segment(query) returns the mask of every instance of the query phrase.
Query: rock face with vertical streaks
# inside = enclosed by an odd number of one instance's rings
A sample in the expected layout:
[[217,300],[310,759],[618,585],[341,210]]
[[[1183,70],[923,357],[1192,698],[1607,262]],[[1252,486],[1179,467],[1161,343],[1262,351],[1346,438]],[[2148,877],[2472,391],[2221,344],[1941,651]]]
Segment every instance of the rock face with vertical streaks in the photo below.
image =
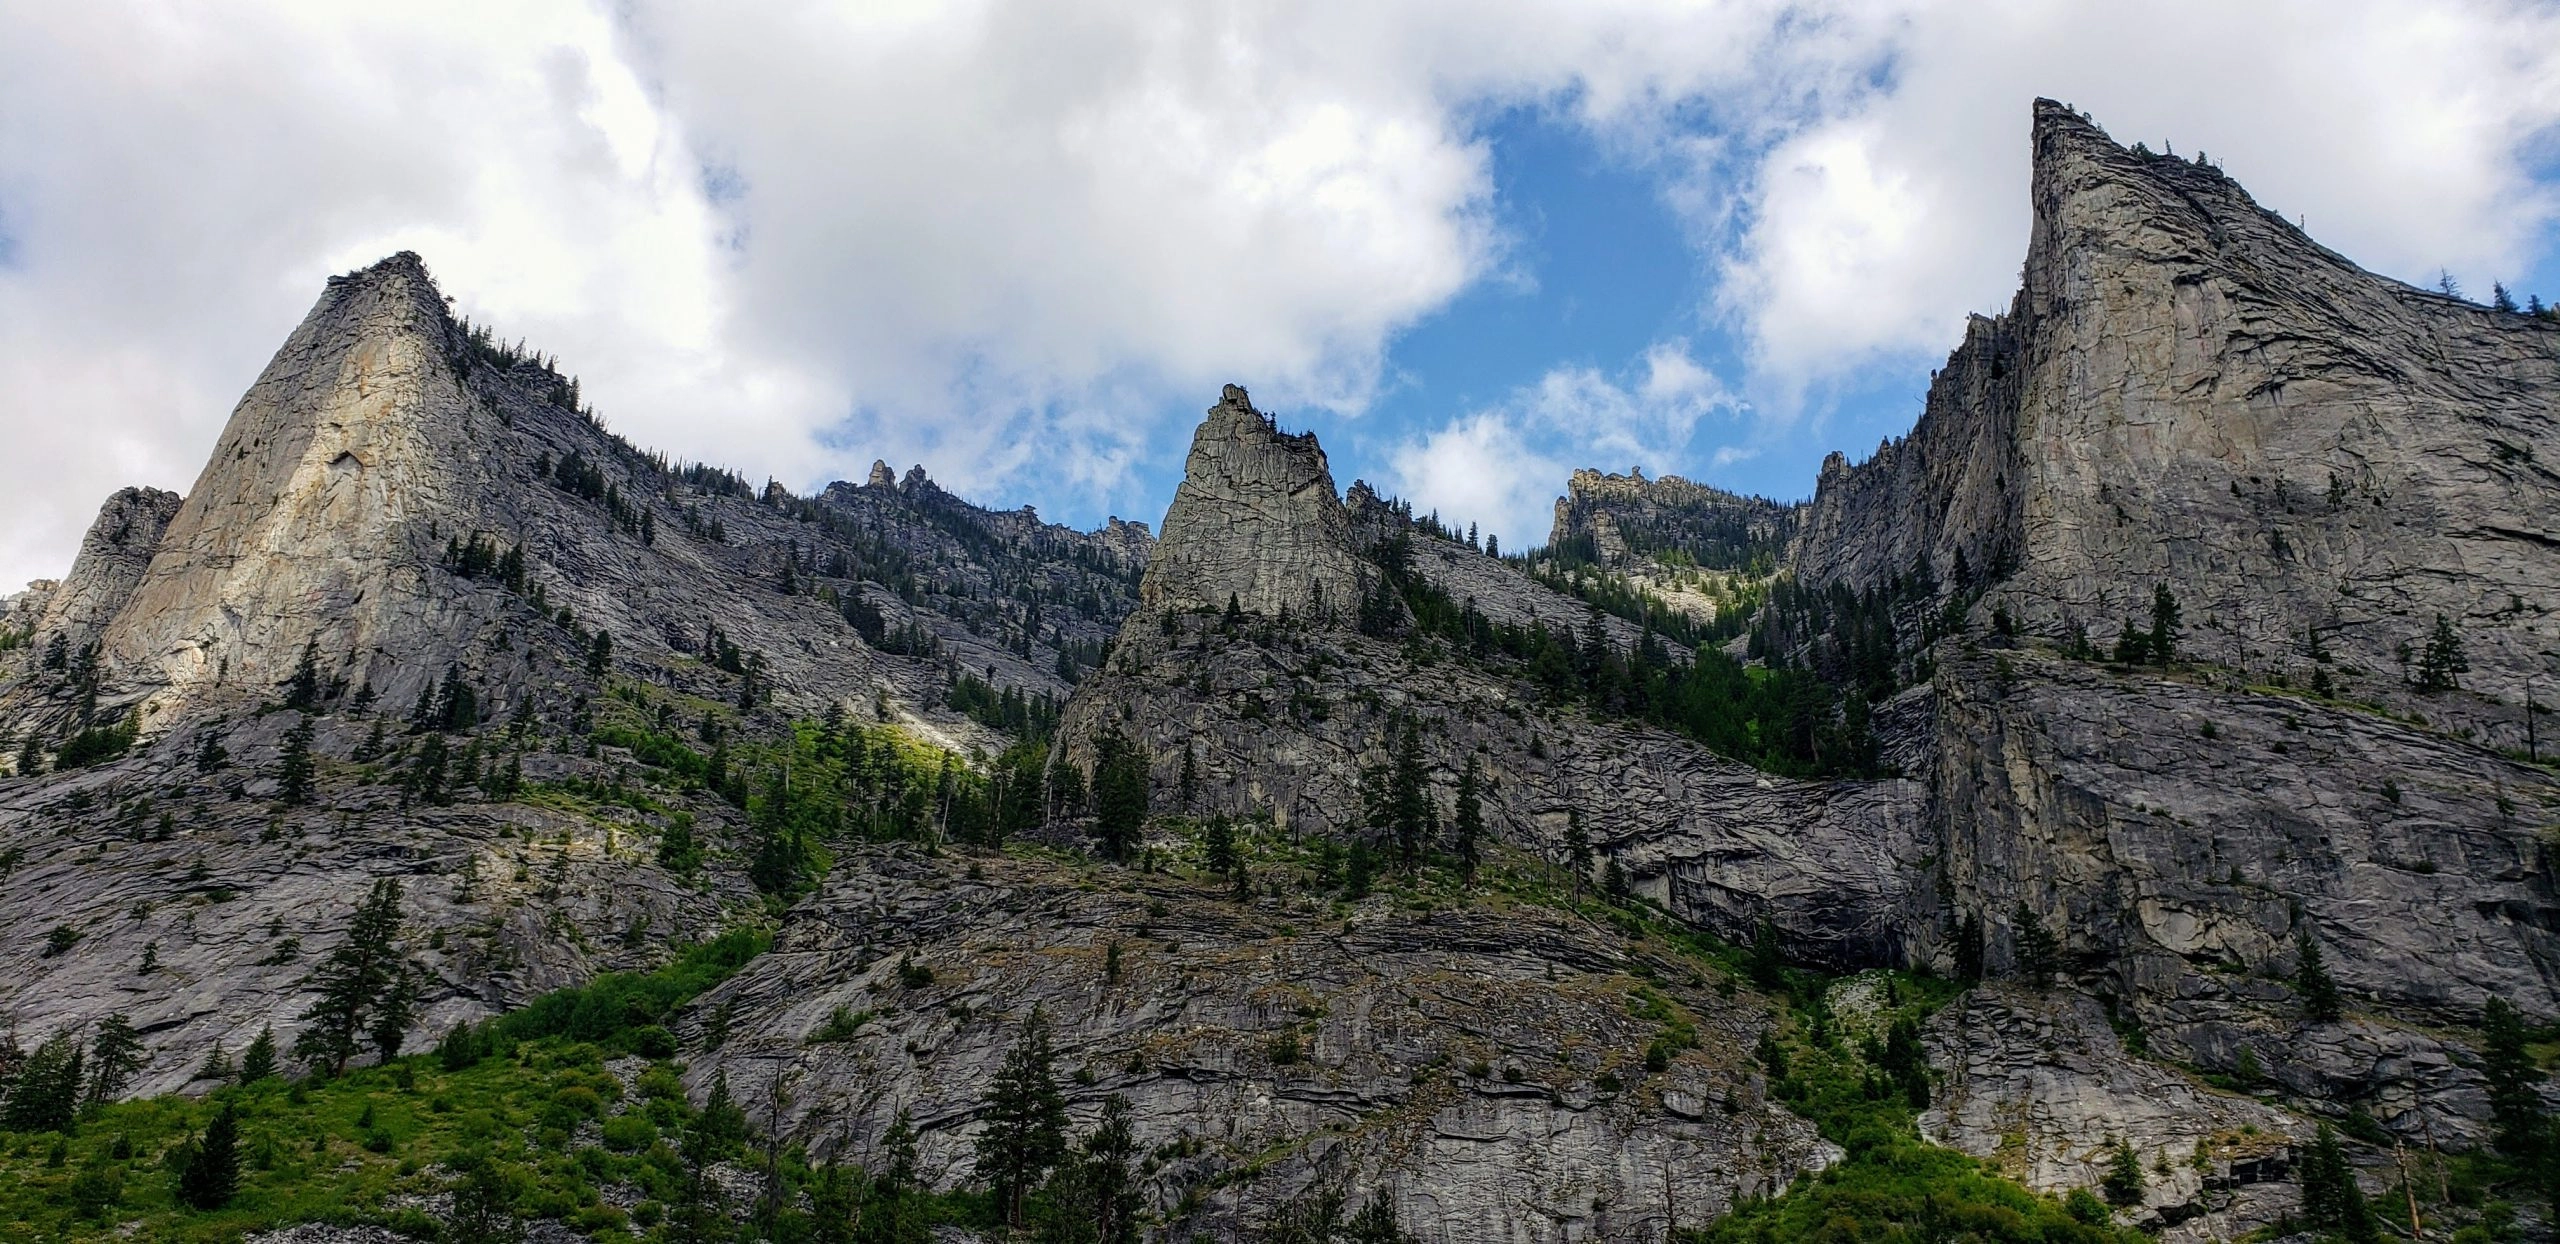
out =
[[1183,480],[1166,515],[1162,538],[1141,588],[1141,602],[1150,610],[1223,609],[1232,598],[1243,610],[1275,615],[1287,608],[1302,616],[1347,615],[1361,592],[1362,571],[1350,545],[1348,519],[1322,450],[1311,433],[1282,433],[1271,417],[1254,409],[1244,388],[1229,384],[1194,435]]

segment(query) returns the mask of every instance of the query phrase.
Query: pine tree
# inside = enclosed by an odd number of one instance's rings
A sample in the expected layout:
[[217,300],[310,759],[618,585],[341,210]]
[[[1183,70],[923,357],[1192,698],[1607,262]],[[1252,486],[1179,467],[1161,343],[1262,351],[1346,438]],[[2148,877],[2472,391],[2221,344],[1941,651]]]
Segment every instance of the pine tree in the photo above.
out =
[[1583,886],[1591,868],[1593,853],[1592,845],[1578,807],[1568,808],[1568,821],[1565,843],[1569,869],[1573,876],[1573,901],[1578,906],[1581,900]]
[[1055,1082],[1053,1056],[1046,1018],[1035,1008],[991,1083],[986,1100],[986,1124],[976,1143],[976,1174],[990,1183],[1008,1226],[1021,1227],[1025,1201],[1032,1188],[1064,1155],[1066,1126],[1065,1102]]
[[2152,625],[2148,638],[2149,652],[2153,663],[2166,665],[2174,659],[2176,645],[2181,633],[2181,613],[2179,605],[2166,582],[2155,585],[2152,609]]
[[316,665],[316,640],[308,642],[286,687],[285,702],[286,707],[305,712],[313,711],[319,706],[322,689]]
[[1135,1167],[1138,1154],[1126,1097],[1116,1093],[1106,1098],[1094,1129],[1082,1139],[1075,1154],[1060,1164],[1040,1195],[1038,1240],[1045,1244],[1137,1244],[1141,1237],[1138,1220],[1143,1207]]
[[179,1200],[198,1211],[210,1211],[226,1205],[236,1193],[239,1179],[238,1122],[233,1103],[223,1100],[204,1132],[186,1149],[175,1190]]
[[2336,984],[2326,969],[2319,943],[2307,923],[2297,930],[2297,966],[2294,978],[2295,990],[2303,1005],[2305,1018],[2316,1022],[2335,1022],[2341,1016],[2341,999]]
[[4,1104],[0,1104],[0,1131],[27,1132],[47,1131],[68,1132],[77,1118],[85,1076],[85,1059],[81,1045],[69,1034],[57,1034],[39,1045],[23,1062]]
[[2017,972],[2031,984],[2041,987],[2059,966],[2059,945],[2053,934],[2047,930],[2042,921],[2022,900],[2013,911],[2013,932],[2015,943]]
[[2118,1138],[2113,1143],[2107,1170],[2102,1182],[2107,1202],[2120,1207],[2136,1205],[2142,1200],[2145,1184],[2144,1172],[2138,1156],[2129,1141]]
[[85,1096],[86,1104],[92,1108],[101,1107],[117,1099],[146,1061],[143,1043],[125,1013],[117,1012],[100,1021],[92,1041],[88,1063],[90,1079]]
[[1203,829],[1204,864],[1212,872],[1219,875],[1232,874],[1238,863],[1238,853],[1232,824],[1223,813],[1211,814]]
[[1418,719],[1408,714],[1394,748],[1388,792],[1391,823],[1401,868],[1411,871],[1419,866],[1425,838],[1428,795]]
[[1957,981],[1969,985],[1980,981],[1984,975],[1985,940],[1981,922],[1968,911],[1960,917],[1955,948],[1955,972]]
[[1195,807],[1198,783],[1196,745],[1186,742],[1182,758],[1179,781],[1180,810],[1187,813]]
[[2330,1125],[2323,1121],[2300,1166],[2303,1214],[2311,1226],[2337,1232],[2352,1244],[2372,1244],[2379,1239],[2378,1226]]
[[603,678],[611,667],[613,644],[609,632],[600,628],[591,638],[586,655],[586,671],[591,678]]
[[271,1026],[262,1027],[260,1033],[243,1052],[237,1070],[238,1082],[244,1085],[252,1084],[277,1074],[278,1046]]
[[882,1152],[861,1201],[858,1233],[854,1238],[862,1244],[924,1244],[932,1238],[920,1177],[917,1138],[909,1112],[901,1110],[882,1142]]
[[2459,635],[2444,615],[2437,613],[2432,631],[2417,665],[2417,686],[2420,691],[2432,693],[2459,688],[2459,675],[2470,669]]
[[397,995],[403,977],[413,970],[396,945],[401,921],[401,887],[397,879],[379,879],[353,916],[348,935],[306,982],[321,995],[303,1016],[309,1024],[297,1038],[293,1052],[337,1074],[358,1050],[359,1036],[368,1033],[368,1020],[381,1020],[385,1001],[403,1005]]
[[485,1151],[474,1149],[464,1151],[449,1163],[455,1175],[448,1187],[453,1201],[447,1228],[450,1239],[505,1244],[521,1239],[523,1229],[512,1208],[517,1194],[505,1168]]
[[1480,790],[1482,780],[1480,758],[1471,754],[1462,770],[1458,786],[1453,824],[1454,844],[1462,879],[1472,884],[1481,860],[1481,841],[1484,830]]
[[2482,1071],[2487,1083],[2494,1142],[2501,1152],[2519,1163],[2529,1163],[2538,1155],[2543,1127],[2540,1094],[2536,1086],[2542,1075],[2527,1046],[2528,1035],[2522,1015],[2501,997],[2490,998],[2483,1018]]
[[1097,739],[1092,791],[1096,823],[1095,834],[1107,859],[1124,863],[1133,855],[1148,813],[1148,761],[1144,754],[1116,729],[1107,730]]
[[312,717],[303,714],[285,736],[279,761],[278,798],[287,805],[301,805],[311,802],[315,768],[311,753],[315,729]]
[[1359,1212],[1350,1219],[1342,1233],[1342,1238],[1349,1244],[1406,1244],[1414,1238],[1403,1230],[1385,1190],[1379,1189],[1372,1192]]
[[405,1035],[416,1019],[417,1006],[423,983],[423,974],[415,963],[404,961],[395,970],[393,978],[376,1001],[368,1027],[368,1035],[381,1061],[387,1062],[397,1056],[405,1040]]

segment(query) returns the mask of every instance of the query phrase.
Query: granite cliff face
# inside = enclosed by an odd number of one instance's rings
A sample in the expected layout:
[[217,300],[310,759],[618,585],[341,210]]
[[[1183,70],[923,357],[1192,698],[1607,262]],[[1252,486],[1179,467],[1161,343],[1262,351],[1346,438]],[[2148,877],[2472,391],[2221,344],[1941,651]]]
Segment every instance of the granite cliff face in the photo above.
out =
[[1648,479],[1640,473],[1624,475],[1579,468],[1569,477],[1566,493],[1557,499],[1549,548],[1573,547],[1586,558],[1616,570],[1636,572],[1676,565],[1724,571],[1751,570],[1764,574],[1774,569],[1794,533],[1802,506],[1735,494],[1673,476]]
[[[0,1011],[27,1042],[126,1012],[153,1047],[134,1092],[181,1088],[214,1043],[236,1050],[268,1022],[290,1043],[309,998],[306,977],[375,879],[402,880],[413,945],[434,948],[417,1028],[431,1033],[610,969],[641,967],[758,909],[744,876],[745,802],[669,770],[671,745],[702,755],[829,711],[899,725],[920,742],[996,753],[1069,692],[1130,606],[1153,539],[1138,523],[1087,534],[959,501],[918,471],[807,497],[641,452],[604,430],[556,369],[452,320],[416,255],[336,278],[243,400],[187,500],[134,488],[109,499],[68,577],[10,598],[2,624],[18,643],[0,663]],[[288,734],[308,720],[313,791],[296,801],[281,788]],[[658,845],[680,822],[700,845],[700,867],[670,868]],[[637,784],[648,799],[595,798]]]
[[1312,434],[1284,434],[1270,417],[1254,409],[1244,388],[1229,384],[1194,436],[1183,479],[1165,519],[1164,535],[1141,587],[1141,601],[1150,610],[1221,609],[1233,598],[1244,609],[1275,616],[1284,609],[1315,616],[1346,613],[1361,592],[1362,570],[1350,547],[1348,521],[1323,453]]
[[81,648],[99,641],[102,632],[124,608],[145,575],[165,529],[181,506],[179,495],[150,488],[126,488],[109,497],[86,534],[70,573],[50,594],[41,612],[32,620],[32,635],[64,635],[66,647]]
[[[1174,1156],[1151,1166],[1141,1189],[1172,1235],[1260,1230],[1285,1204],[1326,1187],[1386,1191],[1403,1219],[1448,1240],[1654,1239],[1670,1218],[1696,1224],[1837,1157],[1806,1123],[1774,1103],[1747,1050],[1766,1022],[1752,999],[1724,996],[1692,967],[1547,909],[1413,911],[1383,896],[1326,915],[1275,894],[1238,901],[1219,882],[999,857],[962,862],[899,851],[869,855],[792,913],[772,951],[695,1009],[725,1016],[731,1035],[691,1069],[698,1084],[724,1072],[735,1086],[788,1085],[783,1134],[862,1160],[899,1111],[912,1112],[928,1177],[948,1185],[966,1180],[986,1083],[1035,1007],[1054,1028],[1072,1110],[1080,1121],[1108,1094],[1128,1098],[1141,1149]],[[1644,1067],[1658,1023],[1630,1012],[1650,980],[1699,1025],[1700,1043],[1654,1073]],[[831,1014],[867,1017],[851,1036],[826,1035]]]
[[[2034,116],[2034,225],[2024,287],[2007,315],[1974,319],[1911,432],[1856,467],[1835,455],[1804,507],[1751,502],[1674,482],[1580,474],[1559,506],[1556,542],[1635,587],[1657,589],[1664,550],[1742,549],[1783,538],[1779,575],[1866,609],[1926,678],[1876,710],[1877,742],[1906,778],[1813,783],[1756,773],[1677,737],[1586,715],[1432,640],[1138,613],[1066,714],[1068,759],[1106,722],[1147,752],[1158,792],[1171,791],[1188,752],[1206,809],[1267,810],[1295,833],[1361,834],[1362,778],[1387,763],[1397,722],[1416,719],[1443,824],[1459,767],[1480,764],[1493,832],[1554,860],[1569,807],[1587,816],[1596,863],[1679,915],[1732,937],[1767,919],[1795,956],[1827,963],[1958,967],[1965,929],[1980,929],[1990,972],[2016,972],[2027,920],[2058,937],[2057,1016],[2102,1000],[2158,1052],[2218,1074],[2253,1068],[2315,1116],[2361,1108],[2404,1139],[2478,1144],[2486,1106],[2463,1027],[2497,996],[2538,1017],[2560,1015],[2560,900],[2544,847],[2560,792],[2546,768],[2501,753],[2524,745],[2521,696],[2560,563],[2532,516],[2550,510],[2551,411],[2560,389],[2560,329],[2368,275],[2261,208],[2216,168],[2119,148],[2076,113],[2044,102]],[[1410,573],[1485,614],[1573,625],[1584,606],[1459,543],[1418,534]],[[2098,1087],[2073,1087],[2049,1134],[2095,1126],[2110,1098],[2160,1078],[2122,1047],[2091,1047]],[[2184,628],[2168,666],[2111,666],[2096,659],[2130,618],[2146,628],[2161,584],[2181,603]],[[2217,1184],[2163,1188],[2162,1222],[2263,1222],[2282,1206]],[[2459,690],[2420,691],[2403,665],[2443,613],[2471,658]],[[1248,550],[1322,538],[1193,521],[1177,504],[1165,543]],[[2031,1061],[1970,1019],[1944,1030],[1953,1075]],[[2304,940],[2317,944],[2347,1003],[2338,1021],[2309,1019],[2293,978]],[[1772,627],[1773,658],[1837,669],[1856,635],[1832,621],[1805,641]],[[2207,1095],[2153,1138],[2160,1145],[2249,1112]],[[2080,1157],[2023,1166],[2030,1183],[2058,1190],[2089,1179]],[[1990,1124],[1956,1109],[1945,1133],[1974,1145]],[[1361,495],[1354,489],[1354,555],[1375,558]],[[2281,1169],[2235,1154],[2250,1179]],[[2030,1075],[1998,1093],[2044,1093]]]
[[[1977,321],[1936,381],[1915,433],[1858,467],[1827,464],[1793,561],[1807,582],[1873,583],[1924,560],[1947,582],[1959,551],[2005,609],[2032,633],[2059,642],[2076,627],[2105,645],[2128,617],[2146,622],[2153,586],[2167,583],[2183,606],[2190,655],[2300,684],[2320,665],[2348,693],[2468,726],[2501,745],[2522,746],[2524,679],[2544,671],[2560,564],[2544,519],[2560,496],[2560,479],[2538,464],[2560,451],[2550,414],[2560,383],[2560,324],[2472,304],[2367,273],[2256,203],[2218,167],[2121,148],[2079,115],[2047,100],[2036,107],[2032,232],[2022,288],[2007,315]],[[2460,694],[2413,702],[2401,645],[2424,647],[2437,614],[2462,630],[2471,667]]]

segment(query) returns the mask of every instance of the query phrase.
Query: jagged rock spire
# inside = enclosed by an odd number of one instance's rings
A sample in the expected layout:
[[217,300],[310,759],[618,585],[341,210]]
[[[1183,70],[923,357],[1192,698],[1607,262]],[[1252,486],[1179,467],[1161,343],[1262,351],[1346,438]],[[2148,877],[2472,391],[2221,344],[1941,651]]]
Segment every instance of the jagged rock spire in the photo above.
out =
[[1355,606],[1362,580],[1359,562],[1351,550],[1347,513],[1334,486],[1325,455],[1312,433],[1282,433],[1272,418],[1254,408],[1244,387],[1228,384],[1195,433],[1182,482],[1164,520],[1161,536],[1141,588],[1141,606],[1153,610],[1226,607],[1230,599],[1251,612],[1348,615]]
[[418,568],[431,557],[432,531],[464,528],[487,492],[484,456],[499,438],[494,417],[468,396],[457,372],[461,335],[418,255],[402,252],[356,273],[333,277],[319,300],[237,405],[215,449],[104,640],[104,660],[114,682],[155,703],[211,683],[258,686],[286,677],[308,643],[340,654],[375,649],[415,657],[446,642]]

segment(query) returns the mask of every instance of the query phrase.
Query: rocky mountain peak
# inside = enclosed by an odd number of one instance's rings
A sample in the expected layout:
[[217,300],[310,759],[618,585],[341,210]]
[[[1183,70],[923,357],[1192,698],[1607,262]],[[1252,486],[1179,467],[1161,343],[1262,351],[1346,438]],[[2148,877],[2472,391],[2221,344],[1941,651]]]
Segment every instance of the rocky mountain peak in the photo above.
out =
[[1164,520],[1162,534],[1141,587],[1141,606],[1151,610],[1225,607],[1231,598],[1243,609],[1272,615],[1286,608],[1300,614],[1348,611],[1360,591],[1361,571],[1351,543],[1348,514],[1336,490],[1324,452],[1312,433],[1286,433],[1271,416],[1254,408],[1244,387],[1228,384],[1195,433],[1182,482]]
[[163,533],[148,567],[104,637],[103,665],[129,693],[157,705],[197,687],[229,681],[272,682],[288,674],[306,644],[359,652],[382,641],[394,619],[417,617],[422,586],[414,571],[433,528],[462,529],[483,502],[477,465],[496,438],[496,416],[467,393],[458,369],[465,342],[419,257],[405,251],[357,272],[335,278],[235,409],[207,465]]
[[897,477],[893,469],[883,459],[876,459],[870,469],[866,486],[877,488],[894,488],[897,483]]

